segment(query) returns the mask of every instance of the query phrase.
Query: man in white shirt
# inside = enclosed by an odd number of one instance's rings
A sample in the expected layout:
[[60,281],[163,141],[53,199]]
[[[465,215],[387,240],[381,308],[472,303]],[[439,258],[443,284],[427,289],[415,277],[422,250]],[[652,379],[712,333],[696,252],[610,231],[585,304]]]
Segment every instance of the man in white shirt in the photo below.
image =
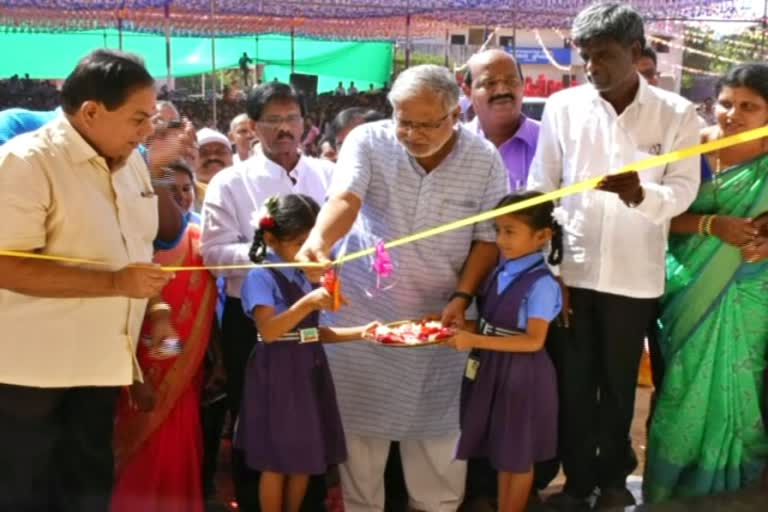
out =
[[[15,137],[0,149],[0,249],[99,261],[101,265],[0,256],[0,411],[0,511],[27,511],[100,512],[108,510],[113,478],[112,439],[115,403],[120,389],[141,377],[135,362],[135,349],[149,297],[156,296],[173,275],[152,265],[152,242],[158,230],[157,196],[150,182],[150,172],[136,148],[152,133],[156,101],[153,80],[137,56],[111,50],[96,50],[82,59],[63,84],[61,96],[63,113],[38,130]],[[169,312],[151,308],[148,313],[155,323]]]
[[[563,492],[550,498],[550,503],[562,511],[582,507],[597,486],[600,490],[597,507],[634,505],[634,500],[624,484],[636,464],[628,434],[634,410],[635,386],[644,337],[654,310],[655,300],[663,293],[666,241],[670,219],[686,210],[697,193],[699,182],[698,159],[688,159],[650,170],[605,176],[597,189],[563,199],[565,252],[560,275],[570,289],[571,339],[565,346],[560,413],[564,424],[560,450],[567,481]],[[638,160],[698,143],[698,123],[693,105],[679,96],[650,86],[634,69],[645,42],[642,17],[626,4],[597,4],[584,9],[573,22],[572,37],[585,63],[589,83],[557,93],[547,101],[528,187],[546,192],[603,174]]]
[[251,155],[251,148],[255,138],[255,134],[251,125],[251,121],[245,112],[234,117],[230,124],[229,138],[235,149],[235,153],[233,157],[233,162],[238,163],[247,160]]
[[[251,91],[246,107],[252,128],[261,142],[262,152],[235,166],[219,172],[208,185],[202,211],[203,223],[201,250],[206,265],[228,265],[250,263],[249,254],[255,227],[251,224],[253,215],[261,209],[266,199],[272,196],[299,193],[310,196],[321,205],[325,200],[332,163],[299,154],[299,144],[303,129],[304,105],[297,92],[292,86],[277,82],[269,82],[258,86]],[[244,314],[240,301],[240,289],[247,270],[217,272],[226,278],[226,300],[222,321],[222,353],[227,375],[227,389],[230,412],[234,420],[238,415],[242,393],[245,365],[256,337],[253,321]],[[324,487],[319,479],[313,479],[306,499],[323,501]],[[235,461],[235,484],[240,490],[244,471],[239,455]],[[249,500],[238,492],[238,499]]]

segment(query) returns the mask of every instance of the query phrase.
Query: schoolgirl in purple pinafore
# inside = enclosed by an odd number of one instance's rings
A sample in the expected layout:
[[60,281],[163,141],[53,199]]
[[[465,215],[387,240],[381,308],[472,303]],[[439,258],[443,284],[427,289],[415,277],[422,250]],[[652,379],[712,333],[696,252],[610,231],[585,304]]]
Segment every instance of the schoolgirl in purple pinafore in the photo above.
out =
[[[287,332],[273,343],[266,343],[259,337],[247,363],[243,400],[235,444],[245,451],[245,463],[250,469],[288,474],[322,474],[329,466],[343,462],[347,458],[342,424],[338,409],[334,387],[322,343],[299,343],[301,331],[319,327],[319,312],[315,311],[303,319],[294,330]],[[298,270],[290,269],[294,280],[289,280],[283,270],[269,268],[253,270],[254,278],[261,272],[262,284],[265,277],[271,277],[278,292],[289,306],[301,299],[312,286]],[[251,281],[251,275],[244,285],[244,292]]]
[[[546,349],[535,352],[508,352],[474,349],[470,353],[461,392],[461,436],[457,450],[456,459],[488,458],[495,470],[512,473],[527,473],[534,463],[550,459],[556,455],[557,443],[557,417],[558,401],[555,371]],[[559,286],[548,269],[541,252],[503,263],[496,268],[482,289],[478,299],[480,317],[477,333],[488,336],[510,336],[525,332],[530,309],[536,309],[536,316],[552,320],[560,311]],[[512,281],[499,292],[498,281],[501,272],[506,272]]]

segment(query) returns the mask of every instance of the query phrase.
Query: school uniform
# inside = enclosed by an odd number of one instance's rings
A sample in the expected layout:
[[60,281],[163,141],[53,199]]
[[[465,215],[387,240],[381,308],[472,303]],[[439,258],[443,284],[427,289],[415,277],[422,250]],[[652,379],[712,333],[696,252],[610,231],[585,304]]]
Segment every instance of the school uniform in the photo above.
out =
[[[246,464],[250,469],[290,474],[323,474],[330,465],[342,463],[347,458],[344,436],[333,383],[323,347],[319,342],[301,343],[301,339],[316,338],[319,324],[319,312],[315,311],[302,320],[293,330],[284,334],[274,342],[266,344],[259,334],[246,366],[244,395],[236,438],[236,446],[244,450]],[[251,271],[243,284],[241,296],[245,313],[250,317],[256,306],[270,306],[280,315],[314,288],[303,273],[296,268],[274,269],[257,268]]]
[[[554,458],[557,447],[557,386],[555,370],[546,350],[542,347],[540,351],[525,353],[475,349],[470,353],[462,386],[461,405],[461,434],[456,457],[460,459],[487,457],[494,468],[499,471],[521,473],[531,470],[534,463]],[[490,336],[512,336],[525,333],[529,318],[542,318],[551,322],[561,310],[561,298],[559,285],[550,272],[540,252],[500,264],[491,276],[479,298],[480,310],[478,333]]]

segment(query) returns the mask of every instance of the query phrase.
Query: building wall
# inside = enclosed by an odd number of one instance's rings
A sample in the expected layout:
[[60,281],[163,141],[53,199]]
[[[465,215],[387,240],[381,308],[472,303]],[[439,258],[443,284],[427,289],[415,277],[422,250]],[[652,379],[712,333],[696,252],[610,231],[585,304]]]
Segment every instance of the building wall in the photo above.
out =
[[[452,44],[448,46],[448,63],[450,67],[459,68],[477,51],[485,40],[486,32],[483,27],[466,27],[465,29],[452,31],[449,36],[464,36],[465,45]],[[681,80],[682,49],[669,47],[667,53],[658,52],[658,69],[662,76],[661,85],[668,89],[679,93]],[[507,37],[514,38],[518,48],[537,48],[541,47],[533,30],[514,30],[510,28],[500,28],[488,47],[498,47],[500,41]],[[560,70],[548,63],[526,64],[522,63],[523,74],[534,79],[542,75],[548,80],[562,80],[567,71]],[[442,56],[446,55],[446,40],[444,36],[440,38],[419,40],[412,43],[412,50]],[[550,49],[562,49],[565,45],[561,35],[568,38],[569,30],[560,30],[560,34],[551,29],[540,29],[539,34],[544,45]],[[570,54],[572,73],[576,78],[577,83],[584,83],[586,79],[583,63],[576,50],[571,49]],[[651,27],[649,34],[669,39],[678,45],[682,45],[682,38],[655,31]]]

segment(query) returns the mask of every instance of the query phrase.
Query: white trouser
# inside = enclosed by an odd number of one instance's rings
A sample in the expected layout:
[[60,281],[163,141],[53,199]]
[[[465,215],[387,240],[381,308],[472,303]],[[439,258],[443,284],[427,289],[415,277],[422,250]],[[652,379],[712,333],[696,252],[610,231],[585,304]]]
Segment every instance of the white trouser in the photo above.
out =
[[[404,475],[409,496],[410,508],[426,512],[455,512],[463,500],[466,475],[466,462],[453,460],[459,433],[444,437],[422,440],[410,440],[400,441],[400,451]],[[384,474],[391,441],[378,438],[347,434],[346,439],[348,454],[348,461],[340,466],[340,470],[345,512],[380,512],[384,510],[385,497]]]

